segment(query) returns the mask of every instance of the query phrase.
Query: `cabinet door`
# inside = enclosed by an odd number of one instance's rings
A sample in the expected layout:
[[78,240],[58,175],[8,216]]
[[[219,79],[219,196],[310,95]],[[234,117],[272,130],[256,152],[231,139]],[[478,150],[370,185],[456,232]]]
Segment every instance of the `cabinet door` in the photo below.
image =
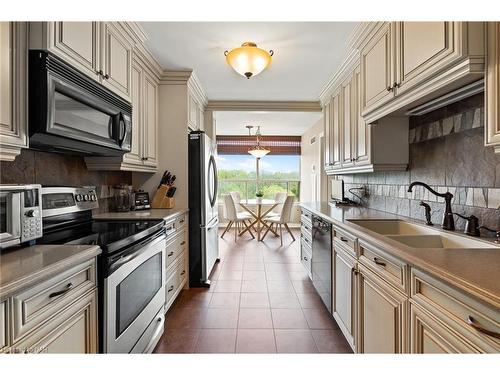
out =
[[104,74],[102,80],[102,84],[127,100],[130,100],[131,88],[132,44],[122,34],[118,28],[111,23],[102,23],[101,52],[101,68]]
[[145,71],[143,88],[144,96],[144,140],[143,138],[144,146],[144,164],[150,166],[157,166],[158,160],[157,154],[158,152],[158,131],[157,127],[158,119],[158,86],[154,78]]
[[200,105],[199,110],[198,120],[199,128],[200,130],[204,130],[204,111],[202,107]]
[[359,331],[358,352],[363,353],[404,353],[407,349],[407,297],[392,288],[365,268],[360,267],[358,290],[358,325]]
[[355,101],[353,97],[355,90],[353,77],[351,77],[342,85],[341,92],[341,109],[342,113],[341,124],[341,138],[340,147],[342,168],[349,167],[354,165],[354,150],[353,139],[355,131],[357,118],[354,112]]
[[325,170],[331,169],[331,154],[332,150],[330,146],[330,140],[331,136],[330,132],[331,126],[330,127],[331,115],[331,100],[323,106],[324,131],[325,140],[324,155],[324,166]]
[[342,146],[342,142],[341,133],[343,112],[342,107],[342,94],[340,90],[333,97],[331,102],[330,117],[330,145],[331,153],[330,160],[331,166],[335,169],[341,168]]
[[487,27],[487,70],[485,96],[485,110],[486,114],[485,129],[486,146],[495,146],[495,152],[500,154],[500,22],[488,22]]
[[361,89],[362,109],[364,114],[380,106],[390,100],[394,96],[393,83],[394,76],[393,69],[393,40],[394,36],[393,27],[390,23],[385,23],[382,27],[361,50]]
[[0,22],[0,147],[0,160],[9,161],[14,160],[16,156],[20,154],[22,148],[28,147],[27,126],[27,45],[28,41],[27,24],[20,22]]
[[99,22],[53,22],[48,25],[52,39],[50,47],[51,50],[80,70],[96,80],[100,78],[99,69]]
[[193,130],[199,130],[198,117],[199,109],[198,104],[194,97],[190,94],[188,96],[188,126]]
[[396,32],[396,52],[397,86],[396,95],[414,86],[430,76],[438,72],[461,56],[458,45],[460,39],[458,28],[458,22],[395,22]]
[[455,353],[476,353],[480,352],[465,339],[448,327],[443,324],[430,313],[424,309],[412,303],[410,310],[411,310],[410,353],[434,354]]
[[15,344],[12,349],[13,352],[48,353],[72,353],[76,354],[91,353],[97,353],[97,291],[95,290],[76,301],[69,307],[30,335],[25,339]]
[[356,321],[355,317],[356,307],[356,278],[355,271],[356,261],[340,249],[334,246],[333,270],[334,278],[333,286],[334,290],[333,297],[333,315],[347,340],[353,349],[355,349],[355,327]]
[[352,100],[354,101],[353,110],[353,115],[356,119],[355,123],[354,146],[354,157],[356,165],[363,165],[371,163],[371,155],[370,146],[371,142],[370,137],[371,137],[370,128],[367,122],[363,118],[361,114],[362,110],[361,105],[361,81],[360,68],[359,66],[355,69],[353,78],[354,82],[353,86],[355,91]]
[[143,144],[142,140],[144,136],[143,131],[143,118],[142,114],[143,110],[143,95],[142,91],[143,71],[139,63],[134,60],[133,59],[131,75],[131,92],[132,114],[132,134],[131,151],[123,155],[125,162],[142,165]]

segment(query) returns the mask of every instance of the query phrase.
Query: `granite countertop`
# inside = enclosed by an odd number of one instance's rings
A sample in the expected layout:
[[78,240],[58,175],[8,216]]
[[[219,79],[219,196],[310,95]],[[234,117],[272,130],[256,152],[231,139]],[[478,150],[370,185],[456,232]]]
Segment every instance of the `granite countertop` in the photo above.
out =
[[32,284],[48,278],[67,269],[84,262],[100,254],[101,250],[99,246],[93,245],[34,245],[34,246],[4,250],[0,255],[0,301],[22,289],[27,287]]
[[[425,272],[445,282],[461,289],[470,294],[474,297],[495,307],[500,309],[500,281],[498,274],[500,267],[500,246],[488,238],[492,248],[471,249],[413,248],[362,227],[348,220],[358,219],[397,219],[422,224],[422,222],[405,217],[367,208],[347,206],[334,206],[324,203],[302,203],[300,206],[327,220],[331,221],[336,225],[368,243],[381,248],[412,266]],[[452,234],[462,235],[458,230]],[[432,229],[443,231],[437,227]]]
[[110,220],[129,220],[140,219],[144,220],[151,219],[163,219],[167,221],[171,218],[180,214],[188,211],[188,209],[176,208],[171,209],[155,209],[135,211],[123,212],[109,212],[94,214],[92,218],[99,220],[99,219]]

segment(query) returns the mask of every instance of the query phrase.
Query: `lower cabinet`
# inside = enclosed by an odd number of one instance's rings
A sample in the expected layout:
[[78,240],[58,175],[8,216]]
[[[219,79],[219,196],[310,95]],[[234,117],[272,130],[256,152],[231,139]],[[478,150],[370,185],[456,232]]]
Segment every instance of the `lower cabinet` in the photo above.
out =
[[58,315],[35,332],[13,346],[12,352],[35,353],[97,353],[97,290],[94,290],[83,297],[73,304],[66,310]]
[[358,332],[357,353],[403,353],[407,352],[408,330],[407,318],[408,308],[408,297],[393,288],[366,268],[360,264],[358,276]]
[[430,313],[414,304],[411,304],[411,342],[410,349],[411,353],[430,354],[459,353],[479,353],[480,351],[475,348],[466,340],[457,333],[439,321]]
[[332,260],[333,264],[333,315],[350,346],[356,351],[355,339],[356,329],[356,261],[342,249],[340,245],[333,246],[333,256]]

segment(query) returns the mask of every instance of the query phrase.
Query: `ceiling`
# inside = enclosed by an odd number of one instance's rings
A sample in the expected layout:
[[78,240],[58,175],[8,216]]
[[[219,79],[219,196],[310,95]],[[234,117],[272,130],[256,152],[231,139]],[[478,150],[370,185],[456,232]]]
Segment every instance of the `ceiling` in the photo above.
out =
[[[320,119],[323,113],[319,112],[252,112],[227,111],[223,112],[216,112],[216,131],[217,135],[248,135],[248,130],[245,125],[261,126],[261,133],[264,135],[302,135],[306,130]],[[256,133],[254,128],[252,134]]]
[[[274,101],[317,101],[321,89],[337,69],[346,51],[348,38],[356,25],[354,22],[239,22],[235,23],[223,22],[140,22],[148,37],[147,45],[166,70],[195,70],[209,100],[251,100]],[[273,61],[268,69],[259,75],[248,80],[235,72],[225,62],[224,51],[237,47],[246,41],[252,41],[265,50],[274,50]]]

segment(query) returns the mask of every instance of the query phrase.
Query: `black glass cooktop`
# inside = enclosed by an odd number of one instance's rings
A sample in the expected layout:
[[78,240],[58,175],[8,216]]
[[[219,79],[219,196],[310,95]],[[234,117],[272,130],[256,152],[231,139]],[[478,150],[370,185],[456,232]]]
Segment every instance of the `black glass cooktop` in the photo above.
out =
[[91,221],[47,232],[44,231],[43,237],[37,240],[37,244],[79,244],[96,245],[100,246],[104,255],[110,254],[122,249],[136,242],[161,229],[163,225],[163,220],[144,220],[142,221]]

